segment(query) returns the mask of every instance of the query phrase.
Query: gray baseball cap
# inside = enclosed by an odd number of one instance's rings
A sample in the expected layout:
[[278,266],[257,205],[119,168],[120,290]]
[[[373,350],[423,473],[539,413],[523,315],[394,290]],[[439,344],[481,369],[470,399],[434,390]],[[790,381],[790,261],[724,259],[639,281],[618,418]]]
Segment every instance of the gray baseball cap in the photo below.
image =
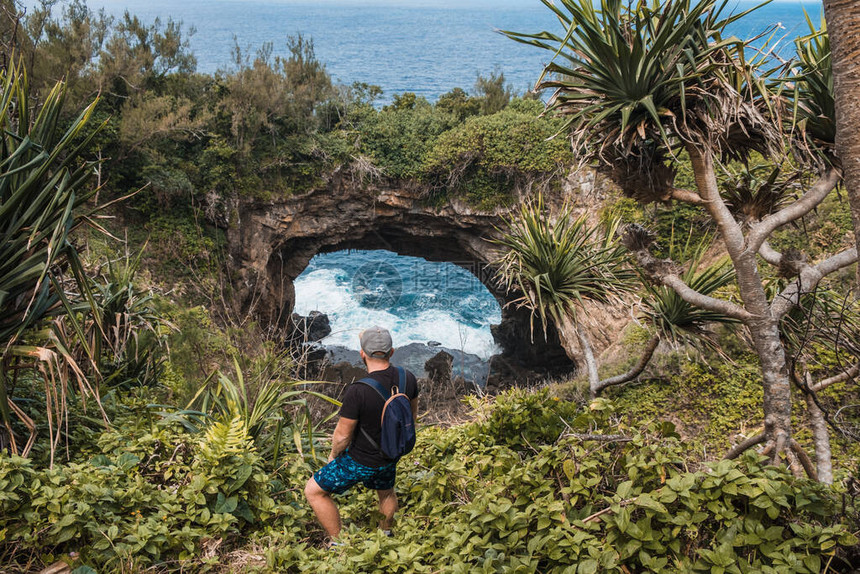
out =
[[359,335],[361,349],[369,356],[377,358],[388,358],[392,348],[392,341],[391,336],[388,330],[377,326],[373,326],[362,331]]

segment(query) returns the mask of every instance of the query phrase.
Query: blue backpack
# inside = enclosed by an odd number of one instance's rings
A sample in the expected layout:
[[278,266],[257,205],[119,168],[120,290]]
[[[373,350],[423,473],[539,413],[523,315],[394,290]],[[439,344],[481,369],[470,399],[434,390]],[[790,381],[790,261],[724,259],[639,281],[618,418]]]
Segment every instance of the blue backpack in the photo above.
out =
[[379,445],[363,427],[360,430],[373,447],[379,450],[389,459],[396,460],[408,453],[413,449],[416,437],[412,410],[409,398],[406,394],[406,373],[402,367],[396,367],[399,375],[399,384],[397,388],[392,387],[390,394],[378,381],[369,377],[361,379],[357,382],[365,384],[373,388],[385,402],[382,413],[381,422],[381,440]]

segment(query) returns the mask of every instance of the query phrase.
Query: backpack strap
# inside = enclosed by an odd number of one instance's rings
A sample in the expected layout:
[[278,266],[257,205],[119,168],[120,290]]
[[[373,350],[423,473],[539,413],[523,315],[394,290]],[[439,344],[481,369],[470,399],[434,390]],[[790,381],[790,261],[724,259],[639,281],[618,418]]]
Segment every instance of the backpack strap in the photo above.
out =
[[406,373],[404,368],[398,366],[396,368],[398,372],[399,376],[398,393],[406,395]]
[[[381,383],[370,377],[365,377],[355,382],[364,384],[374,389],[380,396],[384,402],[387,401],[385,390]],[[369,434],[363,427],[360,427],[360,431],[374,449],[381,451],[381,447]]]
[[386,390],[381,383],[370,377],[364,377],[356,382],[361,383],[371,387],[382,397],[383,401],[386,401],[388,397],[386,395]]

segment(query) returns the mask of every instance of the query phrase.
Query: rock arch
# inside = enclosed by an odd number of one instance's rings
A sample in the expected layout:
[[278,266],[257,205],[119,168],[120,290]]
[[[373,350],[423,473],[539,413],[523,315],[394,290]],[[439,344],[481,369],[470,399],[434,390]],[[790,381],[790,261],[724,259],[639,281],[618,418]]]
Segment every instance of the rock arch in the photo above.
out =
[[541,372],[569,372],[576,366],[566,357],[553,330],[545,338],[540,329],[530,330],[528,313],[508,305],[510,298],[492,279],[491,263],[498,253],[492,239],[498,236],[497,227],[503,224],[504,210],[479,211],[456,199],[437,206],[427,202],[426,189],[412,183],[383,181],[363,182],[354,178],[349,170],[337,170],[320,186],[308,192],[273,201],[245,200],[235,202],[227,232],[236,293],[244,312],[252,312],[265,324],[283,327],[291,314],[295,299],[293,283],[316,254],[347,249],[386,249],[402,255],[418,256],[428,260],[452,262],[472,271],[502,305],[502,324],[493,328],[493,335],[503,351],[502,358],[512,368],[523,367]]

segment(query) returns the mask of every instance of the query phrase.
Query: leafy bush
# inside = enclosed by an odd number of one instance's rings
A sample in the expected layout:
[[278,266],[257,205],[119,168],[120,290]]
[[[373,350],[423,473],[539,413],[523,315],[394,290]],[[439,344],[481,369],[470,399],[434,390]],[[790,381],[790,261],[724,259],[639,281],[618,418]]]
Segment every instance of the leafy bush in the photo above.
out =
[[346,123],[353,125],[356,131],[357,146],[361,152],[372,158],[384,171],[386,175],[395,178],[411,178],[420,175],[426,153],[438,136],[456,124],[456,117],[444,109],[433,106],[423,98],[415,98],[414,94],[404,94],[397,99],[395,104],[378,111],[366,104],[355,107],[350,113]]
[[195,216],[187,212],[173,212],[154,216],[147,225],[150,232],[150,250],[146,257],[157,262],[157,270],[165,275],[158,278],[165,283],[169,283],[168,277],[172,277],[174,281],[182,277],[198,281],[200,275],[208,276],[220,269],[219,252],[224,236],[211,228],[207,229],[200,225]]
[[528,100],[515,100],[505,109],[492,115],[469,118],[466,122],[443,134],[428,151],[423,167],[424,176],[435,186],[449,193],[464,195],[469,201],[482,207],[491,207],[510,199],[511,192],[516,186],[557,175],[574,161],[569,142],[563,137],[551,139],[562,126],[562,120],[535,117],[535,109],[541,103]]
[[[397,486],[401,504],[393,539],[375,531],[375,493],[359,489],[338,500],[345,520],[344,544],[335,553],[312,544],[323,536],[300,492],[312,469],[298,454],[287,455],[276,473],[269,474],[240,417],[212,426],[201,438],[179,432],[174,427],[129,420],[124,428],[103,434],[91,459],[41,471],[24,458],[0,457],[0,555],[10,565],[26,551],[37,551],[47,562],[75,550],[83,564],[113,568],[132,560],[137,566],[177,559],[182,569],[217,560],[223,562],[238,545],[273,569],[287,572],[646,572],[819,572],[825,563],[832,572],[847,572],[846,549],[857,542],[845,524],[842,512],[851,512],[827,486],[795,478],[750,453],[740,461],[723,461],[691,473],[685,465],[687,450],[668,423],[621,425],[609,400],[597,400],[585,411],[542,392],[517,391],[475,403],[477,421],[456,428],[422,430],[415,451],[400,463]],[[223,556],[203,551],[214,539],[224,543]]]
[[17,551],[38,549],[48,561],[76,550],[83,564],[113,566],[133,558],[139,565],[173,559],[186,560],[201,553],[200,541],[210,537],[252,530],[284,517],[307,514],[304,509],[282,496],[279,504],[271,496],[270,480],[240,418],[214,425],[200,439],[157,426],[130,441],[128,436],[116,431],[105,433],[99,442],[101,452],[85,462],[74,462],[52,469],[36,469],[28,459],[4,456],[0,459],[0,551],[13,561]]
[[[367,533],[366,508],[373,503],[368,492],[343,507],[348,525],[344,549],[337,554],[280,544],[276,536],[268,541],[267,557],[271,566],[286,571],[367,572],[659,572],[819,572],[822,565],[857,540],[839,520],[836,498],[823,486],[804,480],[796,480],[781,469],[763,466],[763,461],[750,454],[740,462],[724,461],[697,472],[688,472],[683,464],[685,449],[666,423],[646,425],[639,429],[617,427],[608,423],[614,412],[604,400],[568,422],[574,432],[556,433],[567,425],[559,419],[571,415],[571,407],[543,392],[532,395],[514,393],[500,397],[479,422],[448,430],[434,429],[423,432],[413,457],[401,463],[399,486],[403,508],[394,540]],[[630,439],[589,440],[587,433],[614,432],[629,432]],[[835,557],[829,568],[849,568]],[[559,421],[551,430],[546,422]]]
[[617,397],[619,411],[629,413],[628,419],[632,421],[640,417],[657,417],[672,413],[672,421],[676,423],[681,434],[688,439],[688,459],[693,458],[706,449],[710,450],[711,457],[729,449],[737,431],[760,419],[762,396],[760,377],[754,360],[748,356],[740,358],[733,364],[715,360],[710,366],[707,360],[692,361],[689,353],[678,352],[662,357],[655,366],[657,371],[665,374],[666,379],[649,380],[618,392]]

